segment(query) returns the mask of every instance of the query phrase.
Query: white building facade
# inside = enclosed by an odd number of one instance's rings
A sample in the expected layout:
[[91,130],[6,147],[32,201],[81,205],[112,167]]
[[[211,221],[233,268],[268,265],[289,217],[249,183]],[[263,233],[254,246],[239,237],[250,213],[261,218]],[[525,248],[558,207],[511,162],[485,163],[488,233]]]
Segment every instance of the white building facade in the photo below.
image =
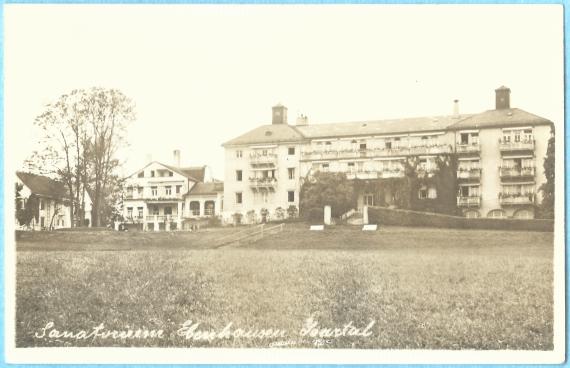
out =
[[190,229],[195,221],[220,216],[223,196],[223,183],[213,179],[210,170],[207,166],[193,167],[179,167],[180,151],[174,150],[174,165],[169,165],[158,162],[151,162],[125,179],[125,190],[123,202],[123,216],[125,225],[147,231],[166,231]]
[[[342,172],[350,179],[370,180],[404,177],[406,160],[412,157],[418,160],[418,175],[430,176],[437,170],[436,159],[442,155],[451,155],[457,159],[457,206],[465,217],[496,217],[533,218],[536,206],[541,201],[537,190],[545,180],[543,162],[554,125],[551,121],[510,106],[510,90],[504,86],[495,90],[496,108],[477,114],[461,115],[455,100],[453,115],[376,121],[325,124],[310,124],[303,115],[294,126],[287,123],[287,109],[281,105],[273,106],[272,124],[264,125],[225,143],[224,222],[235,222],[236,215],[245,220],[261,221],[275,218],[277,213],[292,206],[299,208],[299,192],[303,177],[317,171]],[[379,200],[379,193],[358,193],[357,209],[367,205],[390,204],[393,199],[389,191],[382,191],[383,199]],[[411,194],[421,199],[438,199],[436,187],[426,186]]]

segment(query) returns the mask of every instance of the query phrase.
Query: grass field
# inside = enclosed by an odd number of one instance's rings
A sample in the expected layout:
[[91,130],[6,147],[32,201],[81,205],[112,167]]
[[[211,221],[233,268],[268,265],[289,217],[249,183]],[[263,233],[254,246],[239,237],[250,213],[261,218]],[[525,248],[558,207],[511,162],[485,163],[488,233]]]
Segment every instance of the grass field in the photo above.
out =
[[[323,347],[347,348],[450,349],[519,349],[548,350],[553,348],[552,233],[450,230],[410,228],[384,228],[377,232],[362,232],[352,227],[335,227],[322,232],[309,232],[306,225],[290,224],[278,235],[251,244],[211,249],[216,239],[237,230],[220,229],[195,233],[171,233],[59,232],[21,235],[17,244],[17,346],[164,346],[268,347],[272,342],[293,347],[315,347],[316,338],[299,333],[308,317],[319,323],[317,328],[341,328],[350,322],[359,329],[373,322],[370,336],[340,336],[319,340]],[[83,339],[35,337],[49,321],[60,331],[88,331],[102,323],[110,330],[140,329],[164,329],[163,338],[133,339]],[[186,339],[177,332],[186,320],[199,322],[199,330],[220,332],[231,321],[231,329],[273,329],[283,332],[279,337],[250,337],[216,338],[209,341]]]

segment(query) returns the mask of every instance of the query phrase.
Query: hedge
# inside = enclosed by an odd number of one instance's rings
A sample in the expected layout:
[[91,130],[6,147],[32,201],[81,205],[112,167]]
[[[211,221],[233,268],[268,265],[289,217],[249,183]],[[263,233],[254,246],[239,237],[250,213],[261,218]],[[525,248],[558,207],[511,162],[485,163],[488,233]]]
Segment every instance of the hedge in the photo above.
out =
[[467,229],[509,230],[550,232],[554,231],[554,221],[545,219],[504,219],[482,218],[469,218],[439,214],[397,209],[392,209],[381,207],[369,207],[368,211],[369,223],[384,225],[424,227]]

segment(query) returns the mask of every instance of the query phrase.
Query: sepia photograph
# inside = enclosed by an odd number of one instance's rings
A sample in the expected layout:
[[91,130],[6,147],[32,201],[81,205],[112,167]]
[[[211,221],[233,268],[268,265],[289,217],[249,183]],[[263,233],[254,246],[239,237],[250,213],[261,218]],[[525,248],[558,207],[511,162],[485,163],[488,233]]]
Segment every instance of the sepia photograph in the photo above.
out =
[[50,4],[8,4],[4,6],[4,175],[5,343],[7,363],[237,363],[503,363],[563,363],[565,356],[564,30],[562,5],[484,5]]

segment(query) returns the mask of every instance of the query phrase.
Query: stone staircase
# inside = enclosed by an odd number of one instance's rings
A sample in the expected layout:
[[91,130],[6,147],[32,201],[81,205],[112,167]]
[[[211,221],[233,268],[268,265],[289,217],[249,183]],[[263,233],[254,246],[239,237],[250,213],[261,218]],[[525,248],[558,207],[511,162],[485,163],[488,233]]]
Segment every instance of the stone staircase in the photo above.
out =
[[352,225],[363,225],[363,213],[355,209],[352,209],[346,213],[341,216],[341,220],[345,220],[347,224]]

